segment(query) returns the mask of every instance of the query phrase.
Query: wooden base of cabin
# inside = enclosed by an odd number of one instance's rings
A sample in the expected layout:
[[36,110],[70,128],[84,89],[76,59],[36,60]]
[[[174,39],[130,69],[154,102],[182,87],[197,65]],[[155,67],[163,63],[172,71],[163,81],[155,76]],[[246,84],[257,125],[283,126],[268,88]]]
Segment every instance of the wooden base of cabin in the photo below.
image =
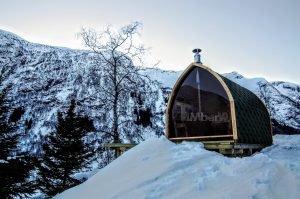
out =
[[[204,148],[211,151],[215,151],[227,156],[234,157],[238,156],[242,157],[245,156],[249,156],[261,150],[266,147],[265,145],[255,144],[248,144],[234,143],[234,141],[230,140],[228,141],[202,141],[200,142],[204,144]],[[178,143],[182,141],[175,140],[173,141],[176,143]]]
[[[245,156],[249,156],[259,151],[265,147],[267,147],[265,145],[255,144],[246,144],[234,143],[234,141],[230,140],[226,141],[226,140],[222,141],[202,141],[200,142],[204,144],[204,148],[211,151],[215,151],[227,156],[231,157],[235,157],[237,156],[241,157]],[[122,153],[131,148],[135,146],[136,146],[136,144],[132,144],[112,143],[111,143],[103,145],[107,148],[111,149],[115,151],[115,158],[119,157]],[[184,140],[172,140],[176,143],[180,143]]]

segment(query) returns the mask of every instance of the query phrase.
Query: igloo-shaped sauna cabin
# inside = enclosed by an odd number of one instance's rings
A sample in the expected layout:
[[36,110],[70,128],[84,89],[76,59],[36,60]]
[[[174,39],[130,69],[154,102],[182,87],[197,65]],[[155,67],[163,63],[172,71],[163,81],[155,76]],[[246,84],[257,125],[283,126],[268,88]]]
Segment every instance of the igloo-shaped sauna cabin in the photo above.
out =
[[187,140],[203,142],[206,149],[215,150],[224,154],[241,154],[248,155],[267,146],[272,145],[272,131],[270,117],[268,112],[265,106],[262,102],[255,94],[205,66],[200,63],[195,62],[189,65],[179,78],[176,83],[169,98],[166,114],[166,135],[169,140],[176,142]]

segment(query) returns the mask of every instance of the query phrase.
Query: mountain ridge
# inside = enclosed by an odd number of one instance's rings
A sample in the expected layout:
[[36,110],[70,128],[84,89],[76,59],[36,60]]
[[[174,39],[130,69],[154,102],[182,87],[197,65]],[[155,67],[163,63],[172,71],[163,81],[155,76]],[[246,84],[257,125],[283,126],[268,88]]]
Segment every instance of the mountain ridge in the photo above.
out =
[[[5,84],[9,83],[13,83],[12,89],[10,93],[15,108],[23,108],[23,111],[18,122],[19,129],[24,135],[20,145],[24,149],[36,152],[40,150],[39,146],[43,141],[45,135],[54,130],[57,110],[66,108],[70,100],[75,97],[78,101],[78,111],[84,111],[93,119],[96,127],[101,127],[104,115],[99,108],[99,97],[102,93],[97,86],[100,80],[96,78],[101,77],[101,71],[93,59],[94,54],[86,50],[79,50],[61,47],[48,46],[43,44],[39,44],[31,43],[12,33],[0,30],[0,69],[11,70],[12,72]],[[145,120],[150,121],[142,126],[137,125],[131,130],[137,130],[142,131],[143,140],[153,136],[159,136],[164,134],[165,124],[165,112],[167,100],[172,88],[182,71],[169,71],[156,68],[145,68],[139,72],[150,78],[145,78],[146,84],[141,86],[136,92],[139,96],[141,102],[137,102],[132,99],[128,102],[127,109],[135,120],[143,119],[139,112],[148,112]],[[233,81],[255,93],[267,106],[272,116],[280,126],[287,126],[296,129],[300,129],[300,85],[281,81],[269,82],[263,78],[254,78],[248,79],[236,72],[224,74],[223,75]],[[133,141],[138,142],[138,140],[129,140],[130,138],[124,137],[122,141],[126,142]]]

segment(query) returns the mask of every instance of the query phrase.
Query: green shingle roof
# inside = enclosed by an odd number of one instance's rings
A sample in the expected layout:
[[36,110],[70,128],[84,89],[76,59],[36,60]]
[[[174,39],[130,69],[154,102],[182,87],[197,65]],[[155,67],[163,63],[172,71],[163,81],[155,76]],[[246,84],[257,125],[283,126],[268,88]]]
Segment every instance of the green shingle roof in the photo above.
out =
[[237,131],[238,139],[238,143],[257,144],[272,145],[272,134],[270,118],[269,114],[265,106],[259,98],[253,93],[247,89],[237,84],[232,81],[221,75],[220,76],[223,80],[229,89],[232,95],[234,100],[236,119]]

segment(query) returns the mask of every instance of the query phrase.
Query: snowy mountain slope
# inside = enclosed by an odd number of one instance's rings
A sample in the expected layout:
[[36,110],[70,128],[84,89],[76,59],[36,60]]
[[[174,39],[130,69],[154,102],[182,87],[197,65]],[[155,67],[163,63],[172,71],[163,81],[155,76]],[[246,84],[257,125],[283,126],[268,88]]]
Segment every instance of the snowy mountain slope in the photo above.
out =
[[[78,111],[84,111],[93,119],[94,123],[97,128],[101,127],[105,121],[105,112],[98,107],[101,105],[100,96],[103,95],[98,85],[102,82],[101,76],[102,72],[98,65],[93,61],[94,54],[88,51],[76,50],[59,47],[54,47],[38,44],[30,43],[11,33],[0,30],[0,69],[11,70],[12,74],[5,83],[13,83],[12,89],[9,95],[12,97],[15,108],[21,108],[20,115],[20,120],[18,121],[19,131],[24,134],[21,145],[22,148],[38,153],[40,144],[43,140],[45,135],[52,131],[56,122],[56,114],[57,110],[65,110],[69,104],[71,98],[77,97],[78,103]],[[138,97],[138,101],[131,99],[128,103],[126,107],[133,117],[141,119],[144,112],[147,116],[150,122],[144,125],[140,124],[132,128],[133,131],[143,132],[143,139],[164,134],[165,122],[165,113],[166,105],[171,88],[179,76],[181,72],[165,71],[158,69],[144,69],[140,73],[151,78],[145,78],[146,83],[134,94]],[[282,125],[286,125],[296,128],[300,128],[299,85],[283,82],[268,82],[263,79],[247,79],[236,73],[224,74],[228,78],[248,88],[257,94],[268,105],[273,117]],[[123,141],[128,141],[125,136]]]
[[167,88],[172,88],[176,82],[182,71],[168,71],[157,68],[148,68],[140,71],[141,74],[149,76],[151,79],[152,80],[158,82],[162,87]]
[[177,145],[164,138],[152,138],[138,145],[124,154],[81,185],[70,189],[55,197],[56,199],[97,198],[113,199],[120,198],[124,199],[139,198],[155,199],[158,198],[170,199],[181,198],[209,198],[213,199],[228,198],[251,199],[298,199],[300,194],[300,135],[295,135],[291,136],[287,135],[276,135],[274,138],[274,145],[265,149],[261,152],[250,157],[242,158],[229,158],[217,153],[205,150],[200,143],[186,142]]
[[[13,34],[4,31],[0,31],[0,69],[10,70],[13,72],[5,83],[13,83],[13,87],[9,94],[13,101],[15,108],[21,108],[20,115],[20,119],[18,122],[19,130],[24,135],[20,144],[23,149],[29,150],[35,153],[40,151],[40,145],[45,135],[52,131],[56,122],[56,112],[65,110],[69,104],[71,99],[75,97],[78,101],[78,112],[85,111],[94,121],[95,127],[100,127],[105,121],[105,116],[106,112],[100,109],[102,91],[100,90],[99,85],[103,83],[102,72],[101,68],[93,61],[94,54],[88,51],[76,50],[30,43]],[[139,102],[132,100],[124,108],[128,108],[128,115],[131,114],[134,118],[138,117],[138,113],[142,111],[146,112],[151,111],[151,124],[134,127],[145,134],[144,139],[157,135],[163,134],[164,130],[164,123],[163,119],[164,115],[165,98],[167,97],[167,91],[163,91],[157,83],[152,83],[150,79],[145,78],[146,84],[140,86],[140,90],[135,91],[134,95],[138,96]],[[133,132],[136,129],[132,128]]]

